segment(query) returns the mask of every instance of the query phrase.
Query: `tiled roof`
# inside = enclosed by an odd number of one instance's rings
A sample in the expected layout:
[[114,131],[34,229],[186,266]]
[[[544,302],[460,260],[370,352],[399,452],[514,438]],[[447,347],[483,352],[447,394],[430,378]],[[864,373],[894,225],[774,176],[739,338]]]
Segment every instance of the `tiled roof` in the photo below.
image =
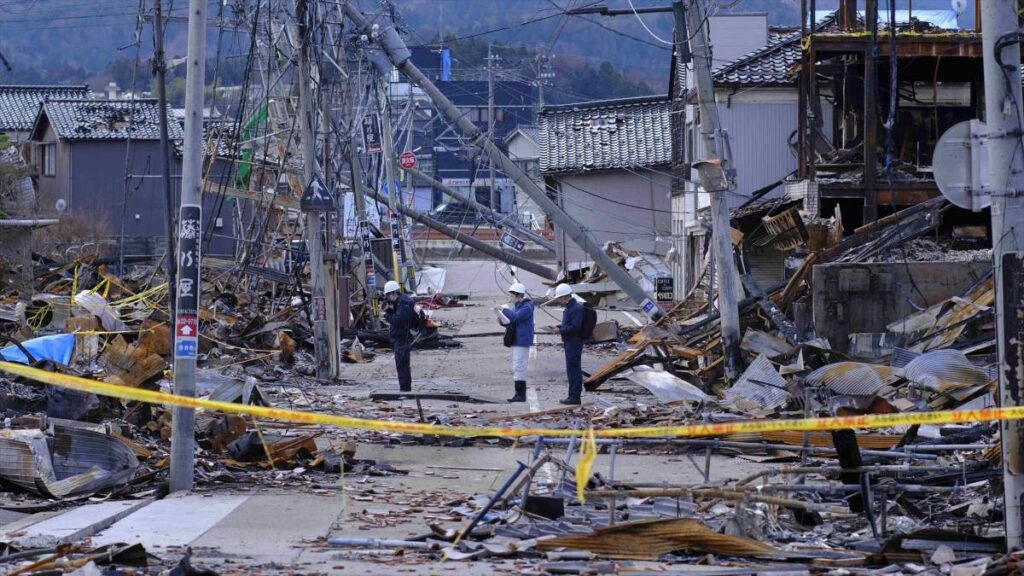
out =
[[47,98],[53,99],[60,98],[85,98],[89,96],[89,90],[87,86],[26,85],[0,85],[0,131],[27,131],[31,129],[38,113],[40,103]]
[[513,129],[505,139],[507,143],[517,132],[521,132],[528,138],[532,140],[536,143],[539,142],[539,127],[534,124],[520,124]]
[[713,75],[714,85],[741,86],[767,86],[772,87],[796,85],[796,77],[793,70],[800,60],[801,54],[800,33],[796,32],[784,35],[772,32],[767,45],[716,70]]
[[543,172],[576,172],[668,164],[671,160],[671,113],[670,102],[666,96],[650,97],[581,103],[544,109],[540,117],[540,167]]
[[[54,100],[50,99],[43,104],[43,109],[59,138],[71,140],[125,140],[130,135],[133,140],[156,140],[160,139],[159,120],[159,107],[155,99],[122,100]],[[171,141],[183,138],[181,126],[171,115],[171,111],[167,108],[168,119],[168,134]]]

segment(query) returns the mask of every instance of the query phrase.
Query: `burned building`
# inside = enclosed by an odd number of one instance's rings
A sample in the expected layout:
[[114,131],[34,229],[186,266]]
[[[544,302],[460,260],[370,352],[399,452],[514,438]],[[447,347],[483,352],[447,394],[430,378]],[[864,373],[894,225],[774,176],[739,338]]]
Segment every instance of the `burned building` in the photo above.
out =
[[838,207],[847,230],[939,195],[932,169],[932,158],[936,143],[945,130],[958,122],[982,117],[983,97],[981,32],[964,30],[954,10],[880,10],[876,0],[867,0],[860,11],[854,0],[841,1],[838,12],[821,13],[813,0],[802,4],[801,57],[798,68],[799,96],[798,130],[792,143],[797,153],[797,178],[786,185],[789,196],[803,199],[806,210],[814,215],[832,216]]

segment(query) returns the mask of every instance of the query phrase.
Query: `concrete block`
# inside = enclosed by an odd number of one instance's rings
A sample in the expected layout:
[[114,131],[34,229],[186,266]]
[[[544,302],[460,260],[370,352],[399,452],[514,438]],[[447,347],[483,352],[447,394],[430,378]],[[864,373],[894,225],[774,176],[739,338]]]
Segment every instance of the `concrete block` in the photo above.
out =
[[119,520],[149,504],[151,500],[134,500],[132,501],[118,501],[89,504],[59,512],[35,514],[5,527],[0,540],[7,541],[24,538],[51,537],[62,543],[73,542],[83,539],[109,527]]

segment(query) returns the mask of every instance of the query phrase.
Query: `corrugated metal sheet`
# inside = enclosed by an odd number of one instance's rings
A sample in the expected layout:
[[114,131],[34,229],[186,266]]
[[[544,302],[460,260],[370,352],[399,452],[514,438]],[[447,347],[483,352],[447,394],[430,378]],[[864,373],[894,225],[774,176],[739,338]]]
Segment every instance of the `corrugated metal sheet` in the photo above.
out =
[[907,379],[924,388],[939,392],[947,392],[964,388],[984,386],[992,382],[987,370],[974,366],[962,351],[951,349],[942,349],[928,352],[917,357],[908,363],[904,369]]
[[891,366],[897,368],[903,368],[914,359],[921,355],[920,353],[901,348],[894,348],[890,363]]
[[888,366],[884,366],[855,362],[840,362],[820,367],[805,378],[805,383],[811,386],[828,389],[835,394],[857,396],[872,396],[878,393],[883,387],[896,381],[899,376],[899,369]]
[[785,404],[789,398],[789,393],[786,388],[787,382],[779,373],[765,355],[761,354],[751,363],[733,386],[724,392],[726,400],[742,410],[749,412],[761,412],[779,407]]
[[698,520],[684,518],[623,523],[597,530],[593,534],[565,536],[539,541],[537,545],[538,550],[545,551],[562,548],[591,551],[599,556],[616,559],[655,560],[661,555],[676,551],[687,551],[732,556],[772,558],[784,557],[784,553],[768,545],[749,538],[720,534],[710,529]]
[[123,484],[132,478],[139,465],[137,458],[127,445],[114,437],[90,430],[54,424],[52,438],[37,430],[0,430],[0,478],[31,491],[58,498],[79,494],[91,493]]

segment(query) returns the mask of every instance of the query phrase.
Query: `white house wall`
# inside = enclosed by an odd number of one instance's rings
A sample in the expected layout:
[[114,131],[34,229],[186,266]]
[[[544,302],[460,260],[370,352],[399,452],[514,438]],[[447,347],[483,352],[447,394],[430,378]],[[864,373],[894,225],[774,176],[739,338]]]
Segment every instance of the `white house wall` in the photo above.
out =
[[[659,251],[667,251],[671,235],[671,181],[667,167],[661,167],[659,174],[645,169],[636,169],[637,175],[627,171],[610,171],[579,175],[568,175],[559,177],[560,200],[565,211],[591,233],[598,243],[617,242],[644,251],[655,251],[655,240],[660,238]],[[556,240],[560,256],[565,255],[562,261],[572,264],[591,260],[560,229],[556,229]]]

